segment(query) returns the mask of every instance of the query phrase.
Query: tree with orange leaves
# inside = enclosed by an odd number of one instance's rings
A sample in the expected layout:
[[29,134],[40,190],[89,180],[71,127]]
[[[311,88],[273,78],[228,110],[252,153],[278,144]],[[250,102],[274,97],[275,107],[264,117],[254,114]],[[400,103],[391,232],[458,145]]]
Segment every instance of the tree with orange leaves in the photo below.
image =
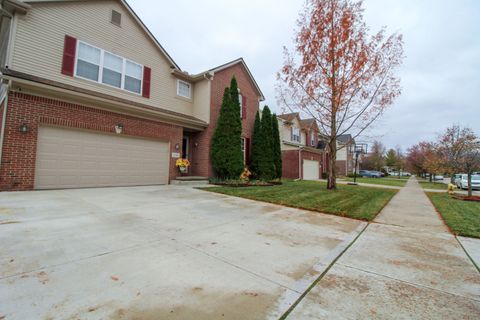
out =
[[391,105],[400,94],[400,82],[395,73],[403,59],[403,47],[402,36],[395,33],[387,37],[385,28],[371,36],[363,18],[362,1],[352,0],[308,0],[297,22],[298,29],[295,39],[295,47],[293,53],[284,47],[284,66],[278,74],[277,97],[279,101],[286,109],[303,113],[316,119],[323,134],[328,137],[328,143],[330,151],[329,166],[328,189],[336,189],[336,172],[335,168],[337,145],[337,136],[348,133],[355,139],[383,114],[385,108]]

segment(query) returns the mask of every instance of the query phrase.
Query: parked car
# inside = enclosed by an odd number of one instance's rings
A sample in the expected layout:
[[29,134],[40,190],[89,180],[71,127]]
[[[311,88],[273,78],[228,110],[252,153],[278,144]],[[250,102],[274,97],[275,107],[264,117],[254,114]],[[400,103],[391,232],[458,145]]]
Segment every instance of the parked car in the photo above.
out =
[[459,186],[459,184],[462,174],[453,174],[451,178],[451,182],[452,184],[457,186],[458,188]]
[[358,174],[360,176],[366,178],[381,178],[382,176],[380,172],[376,171],[364,170],[360,170]]
[[435,175],[434,178],[435,181],[442,181],[444,180],[444,176],[442,175]]
[[[462,174],[459,183],[458,187],[462,189],[468,189],[469,186],[468,181],[468,175],[466,174]],[[480,190],[480,175],[472,175],[471,177],[471,181],[472,189],[475,189]]]

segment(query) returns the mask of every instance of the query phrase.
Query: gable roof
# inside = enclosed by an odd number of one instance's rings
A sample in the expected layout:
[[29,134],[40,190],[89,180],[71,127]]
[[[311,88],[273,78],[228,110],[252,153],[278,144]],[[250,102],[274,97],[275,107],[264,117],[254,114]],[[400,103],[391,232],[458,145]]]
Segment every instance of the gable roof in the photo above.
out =
[[290,122],[294,120],[296,117],[300,122],[299,114],[300,113],[296,112],[295,113],[281,114],[276,117],[278,117],[288,122]]
[[[237,64],[241,64],[246,71],[251,81],[259,96],[261,101],[265,100],[264,95],[252,74],[242,57],[239,58],[195,75],[191,75],[186,72],[182,71],[178,65],[162,46],[155,37],[129,5],[126,0],[111,0],[114,1],[119,1],[132,16],[163,54],[172,65],[171,73],[186,80],[192,81],[194,82],[206,78],[211,78],[215,72],[218,72],[229,68]],[[90,1],[99,1],[97,0],[21,0],[25,3],[59,2]],[[20,0],[12,0],[10,1],[20,2]]]
[[[146,26],[125,0],[112,0],[120,2],[131,15],[144,31],[147,35],[154,43],[167,59],[172,65],[172,68],[176,69],[181,70],[177,63],[176,63]],[[99,1],[97,0],[23,0],[24,3],[31,3],[54,2],[66,2],[83,1],[81,2],[90,1]]]
[[266,100],[261,90],[251,72],[242,57],[241,57],[237,59],[226,63],[216,67],[208,70],[209,73],[213,73],[221,71],[229,68],[235,65],[240,64],[244,67],[248,75],[258,94],[262,101]]
[[307,129],[311,129],[314,124],[316,124],[316,123],[315,119],[312,118],[308,119],[300,120],[300,124],[302,128]]
[[337,141],[342,142],[340,143],[346,144],[352,142],[353,142],[353,138],[352,138],[351,134],[345,134],[337,136]]

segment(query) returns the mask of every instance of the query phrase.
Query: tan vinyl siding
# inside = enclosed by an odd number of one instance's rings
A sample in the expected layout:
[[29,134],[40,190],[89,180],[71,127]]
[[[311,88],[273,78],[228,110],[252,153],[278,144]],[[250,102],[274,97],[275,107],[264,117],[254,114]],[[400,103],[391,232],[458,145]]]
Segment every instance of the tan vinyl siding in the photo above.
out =
[[[11,69],[90,90],[92,90],[149,105],[193,116],[193,102],[176,98],[176,78],[170,74],[171,64],[129,13],[119,2],[110,0],[103,1],[42,3],[32,3],[32,7],[27,15],[18,17],[18,22]],[[64,35],[69,35],[95,46],[149,67],[152,69],[151,90],[150,99],[119,89],[110,87],[90,81],[67,76],[61,74],[61,69],[64,40]],[[111,23],[111,12],[112,8],[122,14],[121,28]]]
[[206,79],[199,82],[195,83],[195,89],[193,92],[194,105],[193,106],[193,116],[208,123],[210,119],[210,115],[211,85],[211,81]]
[[337,148],[340,148],[341,146],[341,149],[337,150],[336,157],[337,160],[343,161],[347,160],[347,148],[343,145],[341,145],[337,143]]

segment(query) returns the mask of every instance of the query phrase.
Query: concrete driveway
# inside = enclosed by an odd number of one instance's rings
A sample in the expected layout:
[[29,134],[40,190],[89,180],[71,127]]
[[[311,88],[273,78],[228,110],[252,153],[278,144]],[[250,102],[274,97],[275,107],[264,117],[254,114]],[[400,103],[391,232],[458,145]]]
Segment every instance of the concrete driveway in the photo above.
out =
[[363,222],[220,195],[184,187],[166,186],[117,188],[0,193],[0,319],[261,319],[278,317],[288,308],[365,227]]

